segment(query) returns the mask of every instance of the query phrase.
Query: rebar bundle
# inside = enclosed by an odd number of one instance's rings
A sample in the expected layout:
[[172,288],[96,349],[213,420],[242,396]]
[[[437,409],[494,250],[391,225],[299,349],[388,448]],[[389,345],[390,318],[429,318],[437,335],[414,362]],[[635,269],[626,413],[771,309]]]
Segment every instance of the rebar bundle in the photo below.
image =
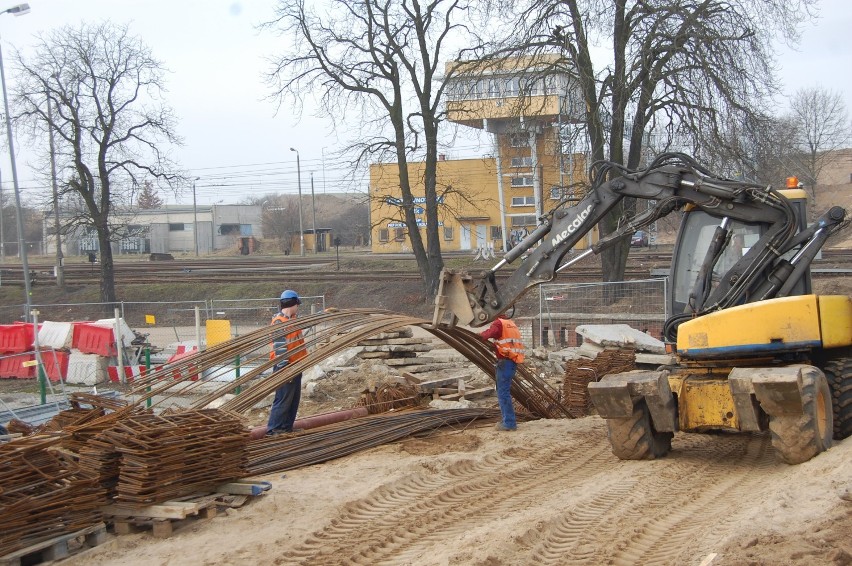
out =
[[[136,407],[156,396],[164,397],[157,403],[167,403],[171,390],[181,383],[180,393],[184,395],[202,383],[194,377],[229,366],[237,359],[253,368],[235,380],[227,382],[200,397],[190,408],[201,409],[240,386],[241,393],[222,405],[223,409],[241,413],[250,409],[280,386],[329,357],[370,337],[383,332],[389,332],[404,326],[419,326],[450,345],[493,378],[496,361],[493,346],[471,331],[458,327],[441,326],[434,328],[429,321],[389,312],[363,309],[339,311],[299,317],[286,323],[262,328],[182,359],[135,382],[133,391]],[[521,363],[512,386],[512,396],[530,415],[541,418],[571,418],[568,408],[561,403],[559,394]],[[309,354],[297,362],[269,374],[275,361],[269,359],[269,346],[274,336],[298,330],[305,332],[305,349]]]
[[589,414],[592,404],[588,389],[588,383],[599,381],[604,375],[612,373],[619,373],[635,369],[635,351],[629,350],[604,350],[599,352],[594,359],[576,359],[566,361],[563,388],[564,397],[572,415],[576,417],[584,416]]
[[362,393],[359,405],[367,408],[369,414],[378,414],[387,412],[393,410],[416,407],[420,402],[421,398],[417,387],[409,384],[389,383],[383,383],[375,388],[375,390],[369,390]]
[[53,449],[59,445],[60,437],[56,435],[36,435],[0,445],[0,543],[0,556],[39,542],[78,531],[101,521],[100,507],[105,503],[104,493],[93,479],[82,472],[70,457]]
[[102,433],[100,440],[112,444],[121,457],[115,501],[136,504],[151,504],[202,491],[210,491],[215,485],[245,476],[245,449],[248,438],[248,430],[237,416],[222,411],[210,409],[201,411],[190,411],[173,415],[132,415],[116,421],[115,425]]
[[448,409],[447,410],[405,411],[395,414],[376,415],[329,426],[315,432],[295,436],[287,435],[268,437],[249,442],[247,451],[248,455],[247,471],[253,476],[298,468],[327,461],[404,438],[411,435],[435,430],[444,427],[463,425],[479,420],[495,420],[501,415],[498,409]]

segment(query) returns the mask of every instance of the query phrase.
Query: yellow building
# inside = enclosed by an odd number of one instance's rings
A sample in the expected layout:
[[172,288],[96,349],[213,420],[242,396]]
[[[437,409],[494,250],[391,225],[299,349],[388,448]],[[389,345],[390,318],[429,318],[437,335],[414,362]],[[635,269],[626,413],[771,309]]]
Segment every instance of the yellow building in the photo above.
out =
[[[437,194],[442,196],[438,205],[442,251],[458,251],[491,248],[498,252],[511,248],[538,224],[538,218],[567,197],[576,197],[581,189],[572,185],[585,181],[586,163],[583,154],[566,154],[562,140],[565,129],[576,120],[578,98],[567,75],[552,70],[557,59],[553,56],[539,59],[517,58],[485,65],[475,62],[453,63],[447,66],[447,113],[450,121],[493,134],[494,156],[480,159],[448,160],[440,159],[437,165]],[[411,251],[401,210],[398,168],[397,163],[378,163],[370,167],[372,251],[376,253]],[[415,199],[423,199],[422,183],[424,163],[411,163],[408,167]],[[425,229],[425,208],[419,205],[415,211]],[[597,238],[591,233],[589,239],[578,247],[586,247]]]

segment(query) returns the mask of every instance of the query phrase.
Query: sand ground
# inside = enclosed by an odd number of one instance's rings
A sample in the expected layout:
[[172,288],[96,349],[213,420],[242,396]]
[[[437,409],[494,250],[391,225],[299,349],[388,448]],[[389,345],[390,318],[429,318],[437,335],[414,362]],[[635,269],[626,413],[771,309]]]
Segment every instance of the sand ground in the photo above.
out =
[[154,538],[150,532],[118,536],[65,562],[70,565],[371,564],[427,565],[628,564],[767,564],[852,565],[852,440],[848,439],[808,462],[794,467],[777,462],[767,434],[710,435],[678,434],[671,455],[656,461],[620,461],[610,453],[604,421],[596,416],[573,420],[543,420],[524,423],[513,433],[497,432],[491,425],[437,433],[384,446],[330,462],[258,478],[272,483],[272,490],[245,505],[209,520],[189,521],[166,540]]

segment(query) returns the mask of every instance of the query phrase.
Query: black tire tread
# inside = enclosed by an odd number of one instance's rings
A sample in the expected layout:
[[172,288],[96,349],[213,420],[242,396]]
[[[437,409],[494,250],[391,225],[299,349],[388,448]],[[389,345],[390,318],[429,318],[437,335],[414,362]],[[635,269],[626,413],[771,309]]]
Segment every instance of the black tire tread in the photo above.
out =
[[[781,460],[788,464],[797,464],[805,462],[830,447],[830,438],[822,438],[819,433],[816,416],[817,388],[822,386],[828,389],[825,377],[819,372],[805,372],[802,389],[803,415],[770,415],[770,424],[771,442]],[[827,407],[828,416],[832,416],[832,408]],[[826,391],[826,395],[830,399],[830,392]]]
[[606,419],[608,430],[608,434],[613,454],[622,460],[638,460],[653,459],[664,456],[670,451],[673,432],[657,432],[653,428],[645,399],[641,399],[634,404],[633,413],[630,417],[622,419]]
[[842,440],[852,435],[852,358],[841,357],[827,361],[823,369],[826,376],[832,395],[832,405],[834,421],[833,436],[835,440]]

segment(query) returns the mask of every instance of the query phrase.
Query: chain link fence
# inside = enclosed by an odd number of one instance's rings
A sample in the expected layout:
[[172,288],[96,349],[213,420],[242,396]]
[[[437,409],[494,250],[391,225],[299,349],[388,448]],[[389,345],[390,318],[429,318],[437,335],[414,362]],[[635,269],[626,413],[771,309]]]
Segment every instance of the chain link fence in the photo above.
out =
[[538,341],[533,346],[571,347],[580,345],[582,339],[576,335],[576,326],[586,324],[626,324],[662,340],[662,328],[667,316],[667,279],[648,279],[617,282],[600,283],[544,284],[539,287],[540,309],[538,319],[533,321],[532,337]]

